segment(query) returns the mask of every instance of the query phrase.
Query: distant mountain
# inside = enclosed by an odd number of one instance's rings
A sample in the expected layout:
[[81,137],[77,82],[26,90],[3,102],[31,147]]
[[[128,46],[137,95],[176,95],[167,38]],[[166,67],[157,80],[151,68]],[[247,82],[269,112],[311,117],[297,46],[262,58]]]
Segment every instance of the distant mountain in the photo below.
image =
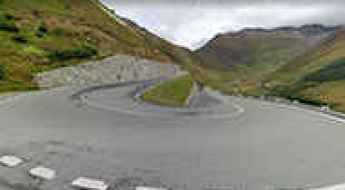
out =
[[306,51],[309,48],[315,45],[330,34],[336,31],[338,27],[327,27],[320,25],[306,25],[299,27],[282,27],[273,29],[253,28],[245,29],[241,31],[233,33],[232,32],[218,35],[203,47],[197,50],[196,52],[202,59],[204,66],[214,68],[229,69],[237,65],[248,67],[249,70],[251,66],[256,67],[263,65],[270,70],[274,69],[286,63],[290,60]]
[[328,105],[337,110],[345,112],[345,29],[341,28],[335,33],[329,36],[323,42],[309,50],[295,59],[269,75],[264,79],[262,88],[270,94],[298,100],[319,105]]
[[345,112],[345,28],[341,26],[332,27],[328,27],[320,25],[307,25],[299,27],[283,27],[272,29],[245,29],[236,33],[228,33],[217,36],[204,47],[195,52],[202,58],[202,65],[213,73],[207,81],[212,85],[230,94],[238,93],[257,96],[265,95],[282,97],[316,105],[328,105],[336,110]]
[[115,11],[111,10],[104,6],[97,0],[49,0],[45,1],[39,0],[0,0],[0,91],[31,89],[37,87],[32,83],[32,78],[35,73],[65,66],[76,64],[93,59],[98,59],[117,54],[124,54],[156,60],[163,62],[174,62],[182,64],[192,63],[191,52],[185,49],[174,45],[150,33],[132,22],[118,16]]

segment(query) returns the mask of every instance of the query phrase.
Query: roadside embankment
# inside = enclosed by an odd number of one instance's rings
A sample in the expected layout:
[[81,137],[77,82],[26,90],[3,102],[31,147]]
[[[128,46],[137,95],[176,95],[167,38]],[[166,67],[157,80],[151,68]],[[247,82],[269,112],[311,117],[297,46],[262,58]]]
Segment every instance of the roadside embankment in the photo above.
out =
[[86,87],[99,85],[121,83],[119,82],[138,81],[149,80],[164,77],[168,78],[176,76],[180,72],[181,72],[179,67],[173,64],[166,64],[144,59],[139,59],[134,57],[122,55],[111,57],[103,60],[90,62],[80,65],[67,67],[43,73],[37,74],[34,80],[38,83],[39,87],[45,89],[65,86],[82,87]]

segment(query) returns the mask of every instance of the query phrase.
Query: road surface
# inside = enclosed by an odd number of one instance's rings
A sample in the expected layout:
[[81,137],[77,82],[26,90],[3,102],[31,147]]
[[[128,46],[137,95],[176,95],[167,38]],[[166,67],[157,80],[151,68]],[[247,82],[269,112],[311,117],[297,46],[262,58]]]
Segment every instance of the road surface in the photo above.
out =
[[[345,182],[345,127],[343,123],[335,121],[319,113],[287,106],[251,99],[228,97],[212,92],[201,94],[195,108],[183,109],[161,108],[136,101],[133,96],[142,83],[135,83],[121,86],[112,86],[90,89],[76,94],[76,91],[68,88],[51,91],[29,93],[0,103],[0,155],[10,154],[25,158],[25,164],[13,169],[0,167],[0,189],[5,190],[31,189],[54,190],[70,190],[70,181],[81,176],[102,179],[112,184],[112,188],[120,187],[130,189],[136,185],[164,186],[174,189],[198,190],[202,189],[251,190],[259,190],[318,187]],[[51,181],[37,181],[28,176],[27,171],[38,164],[57,170],[57,178]]]

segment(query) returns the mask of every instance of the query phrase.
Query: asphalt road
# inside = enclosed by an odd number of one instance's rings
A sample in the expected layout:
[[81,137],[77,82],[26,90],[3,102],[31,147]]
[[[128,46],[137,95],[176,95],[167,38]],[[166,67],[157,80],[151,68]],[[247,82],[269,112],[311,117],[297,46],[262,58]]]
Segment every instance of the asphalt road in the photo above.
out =
[[[45,190],[71,190],[69,184],[73,179],[82,176],[103,179],[116,187],[129,188],[134,185],[144,185],[163,186],[179,189],[197,190],[204,189],[239,190],[263,190],[293,188],[316,187],[345,182],[345,125],[319,113],[256,100],[222,96],[216,93],[206,93],[200,96],[198,106],[188,109],[180,109],[162,108],[135,101],[131,96],[138,86],[134,84],[128,86],[116,87],[106,87],[89,90],[75,96],[75,91],[70,89],[31,93],[0,104],[0,155],[12,154],[25,158],[25,165],[12,169],[0,167],[0,190],[40,189]],[[37,165],[42,165],[56,170],[57,178],[49,182],[34,180],[27,175],[27,170]]]

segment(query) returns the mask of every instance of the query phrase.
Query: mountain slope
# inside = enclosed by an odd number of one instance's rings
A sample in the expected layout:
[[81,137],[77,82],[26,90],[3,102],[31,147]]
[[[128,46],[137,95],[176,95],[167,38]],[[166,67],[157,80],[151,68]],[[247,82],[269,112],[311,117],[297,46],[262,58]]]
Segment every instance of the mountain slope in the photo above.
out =
[[299,27],[283,27],[272,29],[245,29],[236,33],[228,33],[219,35],[212,40],[204,47],[194,52],[201,57],[203,67],[212,72],[212,76],[210,80],[216,80],[211,83],[220,89],[229,93],[243,93],[251,95],[256,95],[260,94],[257,87],[260,86],[264,78],[271,73],[277,70],[296,58],[319,44],[329,36],[337,31],[339,27],[327,27],[320,25],[306,25]]
[[322,104],[326,104],[339,111],[345,111],[345,33],[345,29],[340,29],[337,33],[331,36],[318,46],[305,53],[270,75],[265,79],[265,89],[271,94],[281,96],[319,105]]
[[61,67],[80,63],[92,59],[97,59],[116,54],[123,54],[141,57],[156,60],[163,62],[173,62],[180,63],[184,65],[192,62],[191,54],[188,50],[175,46],[164,40],[151,34],[133,23],[119,17],[109,10],[96,0],[20,0],[0,0],[0,49],[0,91],[30,89],[37,87],[32,82],[33,74],[39,72]]
[[345,112],[345,30],[342,26],[336,27],[325,27],[317,25],[310,25],[297,28],[282,28],[270,30],[259,29],[253,30],[245,30],[239,33],[233,34],[217,38],[207,46],[197,52],[203,56],[209,55],[213,57],[210,62],[207,57],[202,59],[205,68],[213,72],[213,77],[218,74],[218,78],[214,77],[214,81],[210,80],[206,82],[230,94],[238,93],[257,96],[265,95],[282,97],[316,105],[328,105],[335,110]]
[[217,35],[216,37],[196,52],[203,60],[205,66],[232,69],[237,66],[243,66],[250,67],[264,64],[272,66],[284,64],[294,57],[303,53],[304,51],[318,43],[321,39],[333,32],[338,28],[336,27],[326,27],[319,25],[306,25],[298,28],[290,27],[284,27],[272,29],[245,29],[236,33],[229,33]]
[[329,35],[337,30],[337,27],[326,27],[319,25],[306,25],[301,27],[284,27],[272,29],[245,29],[236,33],[228,33],[217,36],[203,47],[195,52],[202,60],[203,67],[216,73],[221,73],[220,81],[217,83],[223,83],[220,88],[229,91],[248,91],[245,88],[255,85],[266,75],[276,70],[317,44]]

